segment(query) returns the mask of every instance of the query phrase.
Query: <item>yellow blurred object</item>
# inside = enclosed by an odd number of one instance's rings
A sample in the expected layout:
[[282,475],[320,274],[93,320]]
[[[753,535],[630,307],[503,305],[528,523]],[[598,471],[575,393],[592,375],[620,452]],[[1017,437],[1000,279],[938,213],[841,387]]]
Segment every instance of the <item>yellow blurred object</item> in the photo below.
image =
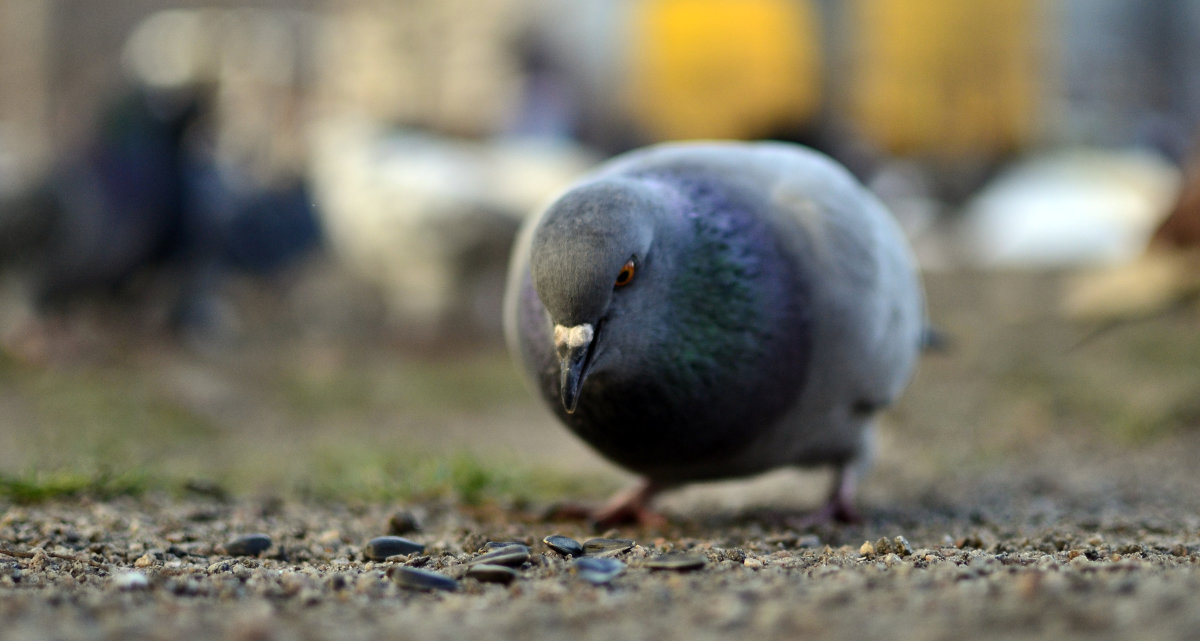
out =
[[793,0],[644,0],[633,7],[629,62],[629,102],[634,118],[645,133],[658,140],[694,138],[753,138],[803,123],[813,116],[820,102],[820,52],[815,17],[808,2]]
[[849,107],[854,118],[871,139],[894,153],[933,153],[994,152],[1016,148],[1032,139],[1039,76],[1045,73],[1037,48],[1038,3],[1030,0],[857,0],[853,6],[854,58],[850,78]]

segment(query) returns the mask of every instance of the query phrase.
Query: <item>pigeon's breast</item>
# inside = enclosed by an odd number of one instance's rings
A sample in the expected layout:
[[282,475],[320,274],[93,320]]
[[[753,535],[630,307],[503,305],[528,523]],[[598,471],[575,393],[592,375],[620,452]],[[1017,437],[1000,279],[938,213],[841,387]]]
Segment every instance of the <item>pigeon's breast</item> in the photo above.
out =
[[[608,458],[637,473],[662,480],[697,480],[755,473],[762,469],[735,469],[733,461],[762,434],[771,430],[803,394],[811,349],[811,285],[763,211],[769,205],[748,188],[719,183],[715,177],[687,175],[678,188],[687,192],[691,206],[685,213],[692,234],[686,249],[676,255],[673,276],[662,299],[664,312],[639,321],[658,324],[652,343],[643,343],[615,369],[595,371],[585,383],[575,414],[558,413],[573,431]],[[602,340],[621,340],[611,333]],[[619,328],[607,327],[601,332],[615,332]]]

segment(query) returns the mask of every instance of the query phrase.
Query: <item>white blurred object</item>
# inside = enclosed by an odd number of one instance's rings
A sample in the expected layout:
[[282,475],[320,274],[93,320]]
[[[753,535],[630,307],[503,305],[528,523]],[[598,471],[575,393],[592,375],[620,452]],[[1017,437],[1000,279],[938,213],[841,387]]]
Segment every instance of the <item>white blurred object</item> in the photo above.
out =
[[1034,157],[1008,169],[965,205],[961,233],[964,263],[987,267],[1020,267],[1035,268],[1112,265],[1130,261],[1142,252],[1156,225],[1165,217],[1179,189],[1181,178],[1178,169],[1154,153],[1134,150],[1118,151],[1075,149]]
[[499,139],[491,141],[471,141],[400,129],[389,129],[366,120],[342,118],[325,120],[314,126],[311,180],[330,246],[356,273],[381,287],[398,322],[419,338],[464,328],[498,330],[500,295],[512,238],[520,220],[596,162],[596,158],[572,143],[545,139]]

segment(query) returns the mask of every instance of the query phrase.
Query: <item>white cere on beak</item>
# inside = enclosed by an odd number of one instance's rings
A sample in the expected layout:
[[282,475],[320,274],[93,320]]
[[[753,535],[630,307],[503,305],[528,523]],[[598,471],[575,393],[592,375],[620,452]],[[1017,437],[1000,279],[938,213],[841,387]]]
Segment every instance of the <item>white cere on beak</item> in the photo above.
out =
[[566,346],[573,349],[587,345],[592,341],[594,334],[594,330],[592,325],[588,323],[584,323],[571,327],[567,327],[562,325],[556,324],[554,328],[554,342],[556,346]]

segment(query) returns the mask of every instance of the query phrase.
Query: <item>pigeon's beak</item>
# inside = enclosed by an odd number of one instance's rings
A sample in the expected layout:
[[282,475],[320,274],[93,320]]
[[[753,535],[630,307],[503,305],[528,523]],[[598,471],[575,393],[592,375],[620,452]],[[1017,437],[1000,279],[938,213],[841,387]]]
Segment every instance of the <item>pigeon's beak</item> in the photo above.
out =
[[556,325],[554,329],[555,350],[559,360],[560,370],[560,398],[564,408],[568,414],[574,413],[588,368],[593,344],[594,332],[592,325],[586,323],[570,327]]

